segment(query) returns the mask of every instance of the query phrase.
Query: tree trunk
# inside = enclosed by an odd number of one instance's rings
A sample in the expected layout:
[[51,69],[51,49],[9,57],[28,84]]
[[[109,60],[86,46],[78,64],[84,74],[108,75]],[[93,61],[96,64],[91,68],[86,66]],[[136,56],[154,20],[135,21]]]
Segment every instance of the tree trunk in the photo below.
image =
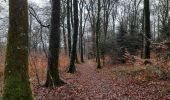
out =
[[[109,20],[109,16],[110,4],[110,0],[105,0],[103,1],[104,5],[103,3],[104,7],[104,11],[102,12],[104,12],[103,19],[104,19],[103,24],[104,38],[104,40],[103,41],[105,46],[108,32]],[[105,48],[104,46],[102,51],[101,55],[102,53],[103,63],[103,67],[105,64],[105,51],[106,53]]]
[[157,31],[158,31],[157,36],[158,34],[157,39],[159,42],[160,38],[160,17],[158,12],[157,18],[158,16],[158,20]]
[[[65,15],[66,7],[63,5],[62,9],[63,7],[62,12],[61,18],[62,16],[61,20],[62,18],[62,22],[63,28],[62,26],[63,31],[62,29],[63,34],[63,38],[64,48],[65,55],[69,54],[66,52],[68,52],[67,47],[66,37],[65,26],[65,20],[66,16]],[[61,2],[64,4],[64,1]]]
[[78,23],[79,25],[78,20],[78,1],[76,0],[73,1],[74,15],[74,26],[73,41],[72,50],[71,55],[70,64],[69,68],[68,73],[75,73],[76,71],[75,64],[76,54],[77,48],[77,44],[78,30]]
[[68,44],[69,56],[71,56],[71,30],[70,17],[70,7],[71,9],[70,4],[70,0],[67,0],[67,25],[68,39]]
[[80,63],[78,57],[77,50],[76,52],[76,63],[79,64]]
[[144,59],[149,59],[150,57],[150,41],[151,37],[150,32],[150,11],[149,4],[149,0],[144,0],[144,8],[145,22],[145,35],[144,40],[145,38],[144,52]]
[[144,40],[145,36],[144,38],[145,31],[145,27],[144,29],[145,25],[144,19],[145,19],[144,13],[144,9],[143,8],[142,19],[141,17],[142,21],[142,24],[141,22],[142,26],[141,32],[142,34],[142,43],[143,45],[142,46],[141,55],[140,55],[142,59],[144,59],[144,55],[145,49],[144,51],[145,39]]
[[81,62],[84,62],[83,47],[83,22],[82,24],[83,20],[83,15],[82,17],[83,12],[83,8],[84,4],[83,6],[83,1],[81,1],[80,6],[80,36],[79,34],[80,38],[80,54]]
[[65,55],[69,54],[66,52],[68,51],[67,48],[66,36],[65,29],[65,24],[63,22],[63,39],[64,45]]
[[4,78],[3,98],[3,100],[33,100],[32,92],[30,86],[28,71],[28,26],[29,28],[28,21],[28,7],[27,0],[9,0],[9,24],[8,39],[6,55],[5,67]]
[[65,83],[60,79],[59,74],[58,63],[59,59],[59,55],[60,41],[60,0],[52,0],[52,10],[51,21],[50,34],[49,47],[48,62],[47,75],[47,79],[45,85],[47,87],[61,86],[61,85]]
[[100,0],[98,0],[98,11],[97,18],[96,31],[96,53],[97,57],[96,55],[97,64],[97,68],[100,69],[101,68],[100,55],[99,41],[100,27],[100,15],[101,7]]

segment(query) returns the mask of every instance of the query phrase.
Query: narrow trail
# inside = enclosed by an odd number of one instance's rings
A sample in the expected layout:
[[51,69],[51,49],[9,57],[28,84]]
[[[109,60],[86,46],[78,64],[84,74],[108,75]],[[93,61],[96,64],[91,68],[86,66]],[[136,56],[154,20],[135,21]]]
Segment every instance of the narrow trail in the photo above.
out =
[[87,61],[83,64],[77,65],[77,73],[75,74],[69,74],[64,72],[60,74],[63,79],[67,84],[63,86],[50,89],[39,87],[35,85],[33,85],[34,95],[36,99],[37,100],[140,100],[138,99],[143,100],[149,99],[156,100],[165,100],[160,98],[159,99],[160,89],[160,85],[156,85],[162,83],[150,83],[141,85],[137,84],[134,84],[130,83],[128,78],[126,78],[122,80],[118,78],[118,79],[114,77],[113,73],[111,73],[110,69],[106,68],[100,69],[96,69],[94,62],[90,61]]
[[94,63],[93,62],[89,60],[90,61],[87,61],[83,64],[77,65],[77,73],[72,75],[72,74],[65,73],[60,76],[65,80],[67,84],[63,86],[54,88],[55,89],[48,89],[40,87],[38,87],[35,85],[33,85],[34,95],[36,99],[37,100],[118,100],[116,99],[115,99],[116,95],[114,91],[114,89],[117,89],[114,86],[114,81],[112,76],[105,73],[101,71],[103,69],[99,69],[97,70]]
[[114,88],[113,90],[114,81],[112,76],[108,75],[105,73],[101,73],[101,71],[99,68],[98,71],[92,61],[87,61],[87,62],[78,67],[78,71],[82,74],[76,79],[80,80],[78,82],[79,84],[83,84],[83,88],[85,89],[84,91],[88,97],[88,99],[94,99],[98,100],[107,99],[114,99]]

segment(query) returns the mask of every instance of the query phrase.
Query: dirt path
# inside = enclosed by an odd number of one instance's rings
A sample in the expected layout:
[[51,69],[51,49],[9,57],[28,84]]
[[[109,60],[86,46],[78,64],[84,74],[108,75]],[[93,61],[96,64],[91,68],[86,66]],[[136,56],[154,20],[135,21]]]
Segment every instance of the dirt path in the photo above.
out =
[[90,61],[88,61],[88,62],[79,67],[78,68],[79,72],[80,70],[81,75],[78,77],[76,78],[79,80],[78,83],[83,85],[84,90],[85,94],[84,96],[85,96],[89,99],[94,99],[98,100],[105,99],[114,99],[114,91],[113,89],[114,81],[112,76],[102,73],[101,72],[100,70],[97,70],[93,63]]
[[60,76],[66,81],[67,84],[61,87],[59,87],[52,89],[48,89],[40,87],[36,86],[38,85],[33,85],[34,95],[37,100],[140,100],[147,100],[145,99],[159,100],[164,99],[159,97],[160,91],[160,84],[162,83],[156,82],[158,83],[139,84],[133,84],[129,82],[129,79],[117,79],[110,73],[110,69],[104,68],[106,69],[103,69],[97,70],[93,62],[89,61],[85,63],[77,66],[78,73],[77,71],[77,73],[73,75],[64,73]]

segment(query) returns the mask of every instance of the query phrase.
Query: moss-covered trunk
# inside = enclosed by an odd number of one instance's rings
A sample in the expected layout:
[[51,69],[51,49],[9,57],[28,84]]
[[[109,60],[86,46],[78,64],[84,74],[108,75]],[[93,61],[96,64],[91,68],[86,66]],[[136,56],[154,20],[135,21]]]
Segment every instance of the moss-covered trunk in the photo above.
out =
[[28,71],[28,23],[27,0],[9,0],[9,22],[8,41],[6,55],[4,79],[3,98],[3,100],[33,100],[32,93],[30,86]]
[[59,57],[60,41],[60,0],[52,0],[52,9],[51,22],[50,35],[49,48],[48,63],[47,74],[47,78],[45,86],[48,87],[60,86],[61,85],[65,83],[61,80],[60,81],[59,72],[58,65]]

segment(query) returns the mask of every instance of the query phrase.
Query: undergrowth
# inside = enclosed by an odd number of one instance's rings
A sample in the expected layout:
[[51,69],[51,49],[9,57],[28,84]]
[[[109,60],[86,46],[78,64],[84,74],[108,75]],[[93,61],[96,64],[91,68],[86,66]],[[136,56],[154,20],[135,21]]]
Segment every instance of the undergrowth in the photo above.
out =
[[163,80],[170,81],[170,71],[168,70],[162,69],[164,68],[150,66],[146,66],[144,67],[121,67],[114,69],[112,73],[117,77],[121,78],[122,77],[126,77],[130,76],[134,78],[135,80],[142,81],[148,81],[159,80]]

